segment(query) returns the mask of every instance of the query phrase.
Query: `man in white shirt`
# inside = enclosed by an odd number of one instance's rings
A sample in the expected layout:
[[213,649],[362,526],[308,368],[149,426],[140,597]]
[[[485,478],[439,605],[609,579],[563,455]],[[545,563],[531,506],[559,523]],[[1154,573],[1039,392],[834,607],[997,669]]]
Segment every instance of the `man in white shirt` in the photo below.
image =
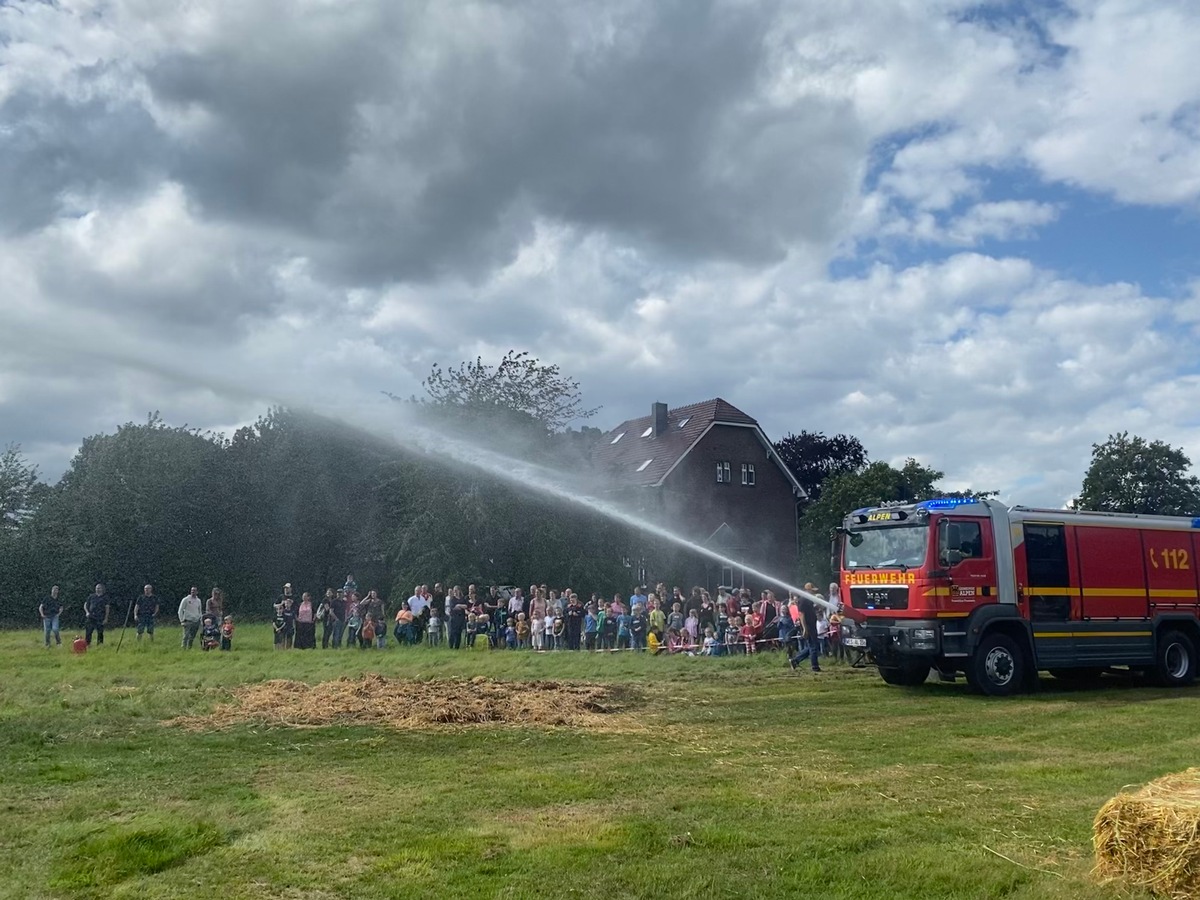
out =
[[198,595],[198,587],[192,586],[188,595],[179,602],[178,617],[183,632],[182,639],[182,648],[186,650],[191,648],[199,628],[201,619],[201,600]]
[[408,599],[409,607],[414,617],[419,617],[428,604],[423,594],[422,586],[419,585],[414,588],[414,594]]
[[510,598],[508,604],[508,609],[511,616],[515,617],[520,613],[524,611],[524,601],[521,588],[514,588],[514,593]]

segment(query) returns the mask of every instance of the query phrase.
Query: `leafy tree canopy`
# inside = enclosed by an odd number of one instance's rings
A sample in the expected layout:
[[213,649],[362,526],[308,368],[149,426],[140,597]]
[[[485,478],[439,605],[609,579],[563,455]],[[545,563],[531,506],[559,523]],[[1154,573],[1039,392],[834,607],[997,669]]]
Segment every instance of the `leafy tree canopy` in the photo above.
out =
[[1192,462],[1182,451],[1158,440],[1149,442],[1138,436],[1122,432],[1110,436],[1105,442],[1093,445],[1092,461],[1085,475],[1076,507],[1083,509],[1146,514],[1187,515],[1200,514],[1200,479],[1188,473]]
[[422,384],[428,396],[421,402],[469,413],[502,413],[528,416],[550,432],[560,432],[573,420],[589,418],[599,410],[583,406],[578,382],[562,374],[557,366],[543,364],[526,352],[509,350],[496,366],[483,363],[481,356],[473,362],[464,362],[457,367],[444,369],[436,363]]
[[20,445],[10,443],[0,455],[0,531],[15,531],[34,510],[39,493],[40,484],[37,467],[28,463],[21,452]]
[[843,434],[828,436],[820,432],[802,431],[798,434],[789,434],[773,445],[784,463],[808,493],[810,502],[819,501],[824,483],[832,476],[860,471],[868,464],[868,457],[865,449],[857,437]]

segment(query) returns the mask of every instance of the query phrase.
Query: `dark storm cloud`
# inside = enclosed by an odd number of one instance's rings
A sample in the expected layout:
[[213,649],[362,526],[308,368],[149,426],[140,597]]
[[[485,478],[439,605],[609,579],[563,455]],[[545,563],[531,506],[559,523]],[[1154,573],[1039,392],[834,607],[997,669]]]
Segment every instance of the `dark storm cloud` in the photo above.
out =
[[[19,90],[0,104],[0,235],[10,236],[37,230],[61,215],[75,212],[68,206],[73,195],[84,195],[91,203],[106,198],[121,198],[152,183],[164,167],[165,145],[151,116],[139,104],[114,98],[47,96]],[[81,69],[80,76],[84,83],[101,80],[108,74],[102,66]]]
[[312,21],[266,5],[255,15],[239,10],[237,24],[255,34],[228,27],[212,45],[157,57],[144,74],[158,104],[207,118],[199,138],[180,143],[174,176],[208,215],[281,228],[339,280],[360,284],[461,275],[474,279],[511,256],[540,216],[647,242],[677,259],[724,257],[756,262],[779,258],[795,241],[829,241],[837,225],[840,205],[857,180],[857,155],[844,149],[867,144],[848,104],[813,100],[774,105],[763,100],[774,6],[691,1],[622,7],[438,3],[427,6],[355,5],[343,21]]

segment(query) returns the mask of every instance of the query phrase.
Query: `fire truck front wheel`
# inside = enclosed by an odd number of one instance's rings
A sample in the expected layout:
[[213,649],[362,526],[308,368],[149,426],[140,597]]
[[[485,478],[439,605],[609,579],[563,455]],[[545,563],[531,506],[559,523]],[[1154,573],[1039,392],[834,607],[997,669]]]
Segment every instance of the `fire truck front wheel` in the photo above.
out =
[[1182,632],[1175,630],[1167,630],[1159,636],[1156,658],[1156,670],[1157,680],[1162,684],[1168,686],[1183,686],[1192,684],[1196,678],[1196,650],[1192,639]]
[[1026,657],[1012,638],[1000,632],[994,631],[983,636],[967,669],[968,682],[972,688],[988,696],[1008,696],[1019,692],[1023,687],[1026,677]]

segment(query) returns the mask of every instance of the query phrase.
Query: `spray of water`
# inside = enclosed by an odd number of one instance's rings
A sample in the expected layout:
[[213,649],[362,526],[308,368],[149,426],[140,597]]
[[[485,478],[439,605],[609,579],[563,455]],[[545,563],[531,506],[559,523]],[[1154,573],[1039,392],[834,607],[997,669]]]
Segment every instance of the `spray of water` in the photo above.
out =
[[360,407],[350,416],[343,406],[335,410],[323,409],[309,401],[259,386],[253,387],[217,376],[181,372],[174,368],[150,363],[131,349],[126,353],[111,343],[105,348],[91,347],[88,352],[94,357],[105,357],[117,365],[138,370],[187,386],[204,388],[218,395],[241,401],[265,401],[312,413],[385,440],[403,449],[421,452],[442,462],[467,467],[501,481],[588,509],[600,515],[732,568],[739,568],[765,582],[773,584],[831,610],[836,609],[833,603],[775,576],[737,561],[605,500],[580,491],[559,472],[492,451],[424,424],[407,423],[393,431],[383,431],[381,424],[398,420],[400,407],[390,400],[378,407]]

